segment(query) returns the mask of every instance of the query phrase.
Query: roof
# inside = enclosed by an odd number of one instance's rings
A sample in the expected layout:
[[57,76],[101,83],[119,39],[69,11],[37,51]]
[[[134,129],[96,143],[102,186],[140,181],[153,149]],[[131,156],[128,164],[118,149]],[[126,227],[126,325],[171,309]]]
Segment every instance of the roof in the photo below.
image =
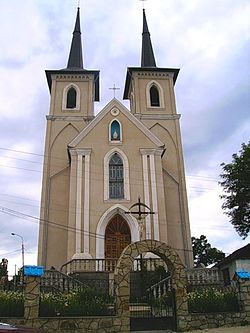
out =
[[131,83],[132,76],[133,72],[156,72],[173,73],[174,75],[173,79],[175,84],[176,81],[178,76],[179,70],[180,69],[174,68],[167,68],[149,67],[128,67],[127,69],[127,73],[125,83],[125,87],[124,92],[123,99],[128,99],[129,97],[129,91]]
[[233,261],[239,259],[250,259],[250,243],[245,246],[235,251],[231,254],[222,260],[217,264],[215,266],[220,268],[220,267]]
[[70,52],[67,67],[69,69],[83,69],[83,62],[82,47],[81,36],[80,17],[80,9],[78,6],[77,12],[76,21],[74,30],[73,35]]
[[74,75],[78,74],[83,75],[94,75],[94,100],[99,102],[99,70],[90,70],[84,69],[83,64],[83,57],[81,37],[80,14],[80,9],[78,6],[77,12],[76,19],[71,45],[68,61],[67,67],[59,70],[47,70],[45,71],[50,92],[51,91],[52,81],[52,75],[72,74]]
[[62,69],[60,70],[47,70],[45,71],[49,88],[50,92],[51,91],[52,81],[52,75],[75,74],[74,75],[78,74],[81,75],[94,75],[94,93],[95,91],[94,99],[95,101],[99,101],[99,75],[100,71],[98,70],[90,70],[82,69],[84,70],[76,69]]
[[156,63],[153,50],[151,39],[148,27],[147,22],[145,11],[145,9],[143,9],[143,23],[142,42],[141,61],[141,67],[156,67]]

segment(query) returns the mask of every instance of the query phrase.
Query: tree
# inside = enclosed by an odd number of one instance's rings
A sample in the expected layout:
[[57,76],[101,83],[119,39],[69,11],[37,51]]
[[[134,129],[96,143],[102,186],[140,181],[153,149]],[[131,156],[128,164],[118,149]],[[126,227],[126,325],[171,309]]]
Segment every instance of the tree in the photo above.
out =
[[8,276],[7,265],[6,263],[9,262],[5,259],[2,259],[2,262],[0,262],[0,280],[3,276],[4,277]]
[[221,197],[224,201],[222,208],[227,211],[224,213],[230,217],[230,222],[234,227],[239,235],[244,239],[248,236],[250,229],[250,140],[247,144],[243,143],[240,150],[238,156],[236,153],[232,155],[232,163],[227,164],[223,163],[221,165],[224,172],[219,176],[223,179],[219,183],[223,188],[225,194],[221,195]]
[[196,267],[200,266],[202,263],[205,267],[211,264],[214,264],[220,261],[225,257],[225,253],[224,253],[216,248],[212,247],[210,243],[208,243],[206,236],[202,235],[198,238],[192,237],[192,243],[193,251],[194,263]]

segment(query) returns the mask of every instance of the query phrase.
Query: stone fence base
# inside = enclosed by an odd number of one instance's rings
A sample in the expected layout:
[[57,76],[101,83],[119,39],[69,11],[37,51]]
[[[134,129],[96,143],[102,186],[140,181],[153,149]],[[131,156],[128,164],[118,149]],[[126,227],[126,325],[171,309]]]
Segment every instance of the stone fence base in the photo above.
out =
[[187,329],[188,330],[214,328],[225,326],[241,326],[250,325],[250,319],[245,312],[238,312],[237,313],[233,313],[201,314],[190,314],[188,318]]
[[[33,327],[42,329],[42,333],[56,333],[54,332],[69,333],[75,332],[82,333],[130,333],[129,324],[129,318],[120,318],[116,316],[110,317],[64,317],[60,318],[56,317],[45,318],[41,318],[30,320],[26,320],[22,318],[0,318],[0,321],[21,326]],[[241,326],[250,325],[249,317],[244,313],[237,313],[204,314],[190,314],[187,318],[186,327],[188,328],[184,331],[221,327],[226,326],[230,327],[235,326]]]
[[69,333],[75,332],[80,333],[130,333],[129,324],[129,318],[121,318],[114,316],[109,316],[107,317],[73,317],[69,318],[67,317],[57,318],[59,317],[39,318],[30,320],[26,320],[21,318],[1,318],[0,322],[3,322],[20,326],[32,327],[41,329],[41,332],[48,333],[56,333],[54,332]]

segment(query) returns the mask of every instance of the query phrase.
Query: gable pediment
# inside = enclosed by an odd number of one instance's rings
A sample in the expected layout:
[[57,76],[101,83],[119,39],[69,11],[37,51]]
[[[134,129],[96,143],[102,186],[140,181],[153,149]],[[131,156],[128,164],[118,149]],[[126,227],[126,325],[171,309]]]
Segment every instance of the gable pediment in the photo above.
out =
[[156,148],[163,148],[165,144],[160,141],[154,133],[153,133],[128,110],[124,105],[114,98],[108,103],[88,125],[69,143],[68,148],[76,148],[90,136],[94,135],[97,141],[99,137],[103,141],[103,133],[108,139],[108,130],[109,124],[112,120],[116,119],[121,122],[123,127],[126,131],[133,130],[134,132],[133,136],[135,138],[139,137],[144,139],[144,143],[152,146]]

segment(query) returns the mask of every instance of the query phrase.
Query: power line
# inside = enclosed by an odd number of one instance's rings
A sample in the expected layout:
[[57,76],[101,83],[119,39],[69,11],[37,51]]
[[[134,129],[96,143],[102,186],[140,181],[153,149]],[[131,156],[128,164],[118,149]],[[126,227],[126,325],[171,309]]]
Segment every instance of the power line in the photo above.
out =
[[16,253],[21,251],[21,248],[10,252],[9,252],[1,254],[0,253],[0,257],[9,256]]
[[[0,150],[4,150],[13,152],[17,152],[23,154],[38,156],[43,157],[43,158],[46,157],[50,158],[52,160],[60,160],[68,163],[70,161],[66,158],[64,158],[53,156],[53,157],[43,154],[34,153],[25,151],[15,150],[7,148],[0,147]],[[201,179],[209,181],[218,181],[218,179],[213,177],[197,175],[186,175],[186,177],[193,178]],[[6,158],[15,159],[23,161],[31,162],[32,163],[43,164],[43,162],[26,160],[13,157],[3,156]],[[135,168],[133,167],[132,171],[137,172],[137,171],[141,173],[143,169],[139,168]],[[51,165],[56,166],[58,166],[57,165],[53,164]],[[36,170],[30,170],[33,171],[38,171]],[[62,165],[58,165],[59,166],[61,166]]]
[[[9,209],[5,207],[0,206],[0,212],[26,220],[29,220],[30,218],[35,220],[42,221],[43,224],[48,223],[46,224],[50,224],[54,227],[58,227],[59,229],[63,229],[67,231],[67,230],[76,231],[94,238],[105,239],[105,236],[95,233],[91,232],[87,232],[75,227],[64,226],[58,223],[43,219],[40,219],[31,215],[22,213],[14,210]],[[182,248],[177,248],[171,247],[175,250],[183,251],[192,252],[192,250]]]
[[[40,173],[42,173],[42,170],[37,170],[25,168],[13,166],[3,165],[0,164],[0,167],[4,167],[8,168],[21,170],[33,172]],[[130,180],[133,181],[133,185],[134,183],[135,185],[137,180],[137,184],[141,184],[141,181],[137,178],[129,176]],[[202,187],[186,186],[189,188],[197,188],[202,189],[213,190],[217,188],[218,187],[208,188]],[[99,178],[91,177],[91,179],[96,181],[103,182],[103,178],[101,177]],[[99,175],[101,174],[92,170],[91,173],[94,174]],[[70,176],[68,175],[61,175],[61,177],[67,178]],[[62,171],[67,169],[69,166],[66,167],[66,168],[59,171],[58,173]],[[76,174],[70,177],[77,178]],[[130,170],[130,172],[133,171],[135,170]],[[130,181],[126,182],[129,183],[129,182]],[[125,182],[124,182],[125,184],[127,183]],[[170,187],[169,184],[168,187]],[[142,172],[141,170],[140,173]],[[187,177],[189,177],[188,175]],[[107,174],[108,176],[108,173]],[[157,173],[156,174],[157,176]]]

